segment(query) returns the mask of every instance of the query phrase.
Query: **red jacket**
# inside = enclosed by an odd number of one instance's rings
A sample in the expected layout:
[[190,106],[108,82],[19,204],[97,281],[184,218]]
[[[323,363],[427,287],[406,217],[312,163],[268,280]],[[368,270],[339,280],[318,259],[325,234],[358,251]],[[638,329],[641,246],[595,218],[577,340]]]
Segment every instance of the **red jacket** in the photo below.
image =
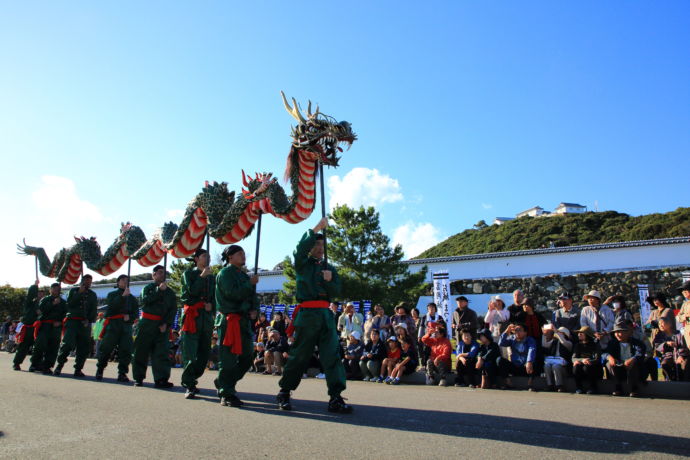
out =
[[422,337],[422,342],[426,345],[430,347],[430,359],[435,361],[438,357],[442,358],[450,369],[451,363],[452,346],[450,340],[446,337],[439,338],[431,337],[427,334]]

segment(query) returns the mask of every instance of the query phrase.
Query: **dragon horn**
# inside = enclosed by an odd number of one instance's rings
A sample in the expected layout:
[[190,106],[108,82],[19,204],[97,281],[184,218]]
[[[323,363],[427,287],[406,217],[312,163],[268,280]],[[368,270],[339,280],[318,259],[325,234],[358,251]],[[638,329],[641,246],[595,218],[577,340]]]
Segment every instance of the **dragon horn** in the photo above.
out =
[[317,103],[316,110],[313,114],[311,111],[311,102],[309,99],[307,111],[308,118],[310,118],[310,119],[314,117],[319,113],[319,108]]
[[247,187],[248,187],[248,182],[244,170],[242,170],[242,181],[244,186]]
[[299,123],[303,123],[306,121],[303,117],[299,110],[299,108],[295,98],[291,98],[295,107],[291,107],[287,100],[285,95],[283,91],[281,91],[281,95],[286,109]]

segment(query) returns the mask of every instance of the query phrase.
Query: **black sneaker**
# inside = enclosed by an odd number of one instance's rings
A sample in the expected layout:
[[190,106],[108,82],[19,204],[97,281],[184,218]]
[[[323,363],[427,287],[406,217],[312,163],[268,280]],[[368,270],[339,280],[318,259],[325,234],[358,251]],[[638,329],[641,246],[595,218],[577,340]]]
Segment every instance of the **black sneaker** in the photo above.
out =
[[226,397],[226,399],[231,407],[240,407],[244,404],[236,395],[232,394]]
[[156,388],[165,389],[174,387],[173,383],[166,380],[159,380],[154,383],[154,387]]
[[39,370],[36,367],[32,366],[30,366],[28,370],[28,372],[35,372]]
[[74,374],[72,375],[76,378],[81,378],[87,376],[80,370],[75,370]]
[[17,371],[21,371],[21,369],[19,365],[20,364],[14,364],[13,366],[13,370]]
[[95,380],[100,381],[103,379],[103,371],[105,371],[101,368],[97,368],[97,370],[95,376]]
[[60,376],[61,374],[62,368],[63,370],[63,366],[62,364],[58,364],[53,372],[53,375],[56,376]]
[[191,390],[195,396],[199,394],[200,392],[199,388],[195,386],[191,389]]
[[53,372],[51,368],[46,368],[42,370],[42,374],[45,375],[53,375]]
[[195,393],[193,389],[192,388],[188,388],[187,390],[186,388],[185,396],[184,394],[185,399],[194,399],[195,397]]
[[135,380],[134,385],[136,387],[142,387],[143,385],[143,381],[141,380]]
[[[118,374],[117,381],[120,382],[125,383],[129,383],[130,381],[126,374]],[[102,379],[102,376],[101,377]]]
[[289,411],[293,409],[292,408],[290,401],[290,392],[286,392],[282,391],[280,392],[279,392],[276,399],[277,399],[278,407],[281,410],[285,410]]
[[328,404],[328,412],[334,412],[348,414],[353,412],[353,407],[345,403],[343,398],[341,396],[337,396],[331,398]]

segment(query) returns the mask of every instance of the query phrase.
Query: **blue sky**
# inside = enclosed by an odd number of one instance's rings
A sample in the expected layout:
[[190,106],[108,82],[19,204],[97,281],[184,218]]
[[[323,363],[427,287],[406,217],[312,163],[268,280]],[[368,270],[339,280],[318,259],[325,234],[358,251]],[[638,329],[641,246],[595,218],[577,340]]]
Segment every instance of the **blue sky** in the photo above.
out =
[[[381,212],[383,229],[411,255],[482,220],[511,215],[537,204],[552,210],[561,200],[638,215],[686,206],[690,145],[690,4],[686,2],[436,2],[422,7],[418,2],[209,2],[173,2],[61,3],[5,2],[0,17],[0,156],[0,204],[10,217],[2,227],[0,282],[27,285],[33,277],[33,261],[14,255],[14,244],[23,238],[52,252],[70,244],[72,235],[97,236],[104,249],[117,234],[121,221],[133,221],[149,235],[166,220],[174,220],[207,180],[227,181],[232,189],[239,190],[242,170],[283,172],[292,121],[280,102],[280,89],[302,101],[318,101],[323,112],[351,122],[360,139],[343,158],[339,169],[328,171],[329,201],[375,205]],[[260,266],[270,268],[292,251],[301,231],[317,221],[317,214],[301,225],[294,226],[266,217]],[[243,242],[253,261],[254,238]]]

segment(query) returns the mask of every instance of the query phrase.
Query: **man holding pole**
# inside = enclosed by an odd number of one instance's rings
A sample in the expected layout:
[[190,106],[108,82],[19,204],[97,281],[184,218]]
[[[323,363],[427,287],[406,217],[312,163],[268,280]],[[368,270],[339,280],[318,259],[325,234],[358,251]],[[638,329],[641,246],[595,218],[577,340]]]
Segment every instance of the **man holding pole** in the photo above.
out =
[[52,368],[55,362],[57,356],[60,340],[62,321],[65,316],[66,310],[66,301],[60,296],[61,288],[60,283],[53,283],[50,288],[50,295],[42,299],[39,305],[39,312],[37,321],[34,324],[34,337],[35,341],[31,361],[31,366],[46,375],[52,375]]
[[281,380],[279,381],[280,391],[277,396],[278,407],[283,410],[291,410],[290,392],[298,387],[303,373],[316,345],[318,345],[320,361],[325,374],[330,398],[328,408],[329,412],[350,413],[354,409],[345,403],[340,394],[346,389],[345,371],[340,358],[340,346],[332,313],[328,308],[331,300],[337,296],[340,290],[340,279],[334,268],[323,260],[325,245],[324,235],[317,233],[328,226],[328,219],[324,216],[313,229],[305,232],[294,253],[296,277],[296,297],[299,304],[293,314],[293,321],[288,329],[288,335],[294,335],[294,339]]
[[[34,322],[37,320],[39,312],[39,304],[45,294],[44,290],[39,290],[39,281],[37,278],[35,282],[28,290],[23,309],[21,318],[22,326],[17,338],[18,347],[13,362],[13,369],[18,371],[22,369],[20,367],[34,343]],[[29,373],[36,370],[34,366],[30,366]]]
[[132,356],[133,342],[132,328],[133,322],[139,317],[139,305],[137,300],[131,293],[129,287],[129,276],[122,274],[117,279],[117,289],[107,294],[107,307],[105,313],[105,319],[99,337],[101,341],[99,347],[96,380],[102,380],[104,371],[114,347],[118,346],[118,376],[117,381],[125,383],[130,382],[127,376]]
[[152,276],[153,282],[145,286],[141,295],[142,304],[141,308],[142,312],[134,345],[132,372],[135,382],[135,386],[142,386],[146,373],[147,366],[150,356],[155,388],[169,388],[175,386],[169,381],[171,364],[168,354],[169,350],[169,329],[173,323],[177,308],[175,295],[165,282],[166,272],[164,266],[158,265],[154,267]]
[[182,290],[181,299],[184,305],[183,309],[181,333],[182,359],[184,369],[181,378],[181,384],[186,390],[185,399],[193,399],[198,392],[197,386],[198,380],[203,374],[209,360],[215,315],[215,280],[210,267],[210,255],[207,250],[199,248],[194,255],[195,266],[186,270],[182,277]]
[[69,292],[67,302],[67,312],[63,322],[63,335],[57,360],[57,365],[54,371],[54,376],[59,376],[71,351],[76,348],[76,354],[74,368],[74,377],[84,377],[82,370],[90,348],[90,324],[96,321],[97,305],[97,297],[94,291],[90,289],[92,281],[92,275],[87,274],[82,276],[82,280],[79,287],[72,288]]

